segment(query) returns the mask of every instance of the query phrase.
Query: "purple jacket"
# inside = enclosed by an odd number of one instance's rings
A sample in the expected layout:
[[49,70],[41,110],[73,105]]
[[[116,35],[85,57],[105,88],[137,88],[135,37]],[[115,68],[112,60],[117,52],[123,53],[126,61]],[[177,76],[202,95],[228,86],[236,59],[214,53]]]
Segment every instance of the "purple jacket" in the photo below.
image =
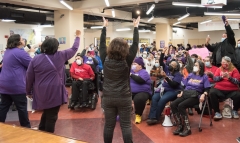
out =
[[[26,80],[27,78],[26,90],[28,95],[33,95],[33,109],[38,110],[46,109],[58,106],[63,104],[67,102],[67,94],[64,83],[65,83],[65,78],[64,63],[68,60],[74,56],[78,49],[80,41],[80,37],[77,37],[72,48],[62,51],[58,51],[53,55],[47,55],[50,59],[57,69],[58,73],[56,71],[52,65],[48,60],[45,55],[46,54],[42,54],[35,56],[31,62],[27,71],[27,75]],[[59,76],[59,74],[61,76],[61,80]]]
[[3,59],[3,65],[2,70],[0,74],[0,93],[3,94],[26,94],[26,72],[29,64],[32,59],[27,52],[18,48],[14,48],[12,49],[7,49],[5,52]]

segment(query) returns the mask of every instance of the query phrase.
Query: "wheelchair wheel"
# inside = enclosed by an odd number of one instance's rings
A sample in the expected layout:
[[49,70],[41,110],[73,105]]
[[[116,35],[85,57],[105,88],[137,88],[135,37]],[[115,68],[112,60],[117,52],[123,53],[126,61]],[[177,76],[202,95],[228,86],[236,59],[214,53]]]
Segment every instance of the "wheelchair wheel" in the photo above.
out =
[[96,109],[97,99],[97,95],[95,94],[93,94],[92,99],[91,108],[92,110]]

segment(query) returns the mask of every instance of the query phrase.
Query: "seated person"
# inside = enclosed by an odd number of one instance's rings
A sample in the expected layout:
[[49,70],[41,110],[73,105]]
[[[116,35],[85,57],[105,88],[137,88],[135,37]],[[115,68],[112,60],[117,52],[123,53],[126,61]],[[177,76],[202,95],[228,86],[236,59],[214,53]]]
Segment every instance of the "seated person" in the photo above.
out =
[[156,77],[158,77],[160,74],[161,68],[159,62],[159,60],[155,60],[155,63],[151,71],[150,70],[150,75]]
[[238,111],[240,104],[240,94],[238,85],[239,83],[239,73],[238,71],[231,62],[231,60],[229,57],[225,56],[222,59],[221,63],[221,67],[218,68],[215,73],[213,79],[215,83],[215,84],[214,88],[211,89],[209,95],[210,93],[211,104],[213,109],[215,113],[214,120],[216,121],[222,119],[222,115],[220,114],[219,103],[218,99],[226,99],[231,98],[233,101],[233,110],[232,112],[233,118],[238,119],[239,117],[237,110]]
[[[94,79],[95,75],[91,67],[83,62],[83,58],[79,55],[76,56],[76,60],[72,65],[70,71],[71,76],[75,79],[72,84],[72,92],[71,103],[70,108],[76,107],[76,108],[80,107],[84,107],[87,106],[86,96],[88,95],[88,88],[89,84],[91,84]],[[83,104],[81,106],[79,102],[78,104],[80,93],[80,89],[82,89],[82,98],[81,100]]]
[[98,69],[99,71],[98,66],[98,61],[95,57],[95,51],[88,51],[86,55],[86,50],[90,48],[89,47],[85,47],[87,48],[83,49],[82,54],[81,52],[80,56],[83,57],[83,62],[91,66],[94,71],[94,73],[97,73]]
[[150,75],[150,72],[153,67],[155,63],[155,59],[153,53],[149,52],[148,58],[143,60],[145,61],[144,62],[146,66],[146,70]]
[[214,83],[213,78],[213,77],[215,73],[218,68],[218,67],[212,65],[211,60],[209,56],[208,56],[204,59],[205,65],[205,74],[208,75],[208,78],[211,84],[213,84]]
[[151,89],[151,80],[149,75],[145,69],[144,68],[144,63],[142,58],[140,57],[134,60],[132,65],[132,69],[130,73],[130,83],[132,95],[132,98],[134,102],[135,114],[136,114],[135,123],[139,124],[140,122],[141,124],[141,117],[145,107],[147,101],[152,92]]
[[203,62],[199,61],[197,61],[194,66],[193,71],[193,73],[190,73],[187,78],[183,80],[183,82],[185,89],[180,92],[177,96],[178,96],[178,98],[172,102],[170,106],[176,122],[177,124],[177,129],[172,133],[175,135],[186,136],[191,134],[191,131],[188,116],[186,110],[186,109],[194,106],[195,105],[199,104],[199,100],[202,102],[204,101],[205,97],[208,93],[208,91],[210,87],[210,83],[208,79],[208,76],[204,74],[205,67]]
[[164,89],[163,94],[161,97],[159,92],[157,92],[153,95],[151,105],[149,116],[147,121],[148,125],[152,125],[158,123],[160,119],[160,116],[162,112],[164,109],[165,105],[167,102],[175,100],[177,97],[177,93],[181,88],[182,75],[179,73],[180,68],[179,64],[175,61],[172,61],[168,66],[163,63],[164,55],[166,49],[164,49],[163,53],[162,53],[159,61],[161,66],[163,67],[163,70],[160,75],[161,76],[164,78],[164,81],[162,85],[162,89]]

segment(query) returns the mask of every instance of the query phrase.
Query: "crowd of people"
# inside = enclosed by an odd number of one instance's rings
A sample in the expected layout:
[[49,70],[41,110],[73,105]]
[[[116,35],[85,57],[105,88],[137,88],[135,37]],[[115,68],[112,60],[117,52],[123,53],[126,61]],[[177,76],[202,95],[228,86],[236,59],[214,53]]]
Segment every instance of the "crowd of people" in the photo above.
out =
[[[8,40],[6,50],[1,63],[0,86],[1,101],[0,106],[0,122],[5,122],[7,113],[13,102],[16,106],[18,113],[21,126],[30,128],[31,126],[28,118],[27,105],[27,98],[33,99],[33,110],[43,110],[39,126],[39,130],[45,131],[53,133],[61,105],[67,103],[67,93],[65,87],[65,63],[76,54],[75,59],[70,68],[70,74],[73,79],[72,86],[72,94],[69,108],[80,108],[88,106],[87,95],[87,91],[92,85],[97,73],[101,72],[104,73],[104,78],[102,90],[102,107],[104,110],[105,119],[104,132],[103,134],[105,143],[112,142],[114,128],[115,128],[117,116],[119,115],[124,143],[132,143],[131,113],[134,108],[135,116],[135,123],[139,125],[142,121],[141,117],[146,106],[146,102],[150,101],[150,110],[147,122],[148,125],[154,125],[161,122],[161,115],[167,103],[171,102],[170,106],[178,128],[173,133],[174,135],[187,136],[191,134],[191,128],[187,112],[192,115],[192,110],[193,106],[203,102],[209,97],[211,102],[211,106],[214,112],[214,120],[219,120],[223,118],[219,107],[219,99],[224,100],[230,98],[233,100],[232,118],[239,119],[238,110],[240,106],[239,76],[240,64],[239,56],[235,56],[240,53],[240,40],[236,43],[233,32],[227,20],[225,24],[226,32],[222,36],[221,42],[213,45],[209,44],[211,38],[207,36],[205,45],[209,52],[209,56],[202,59],[199,55],[194,54],[190,55],[188,51],[193,48],[188,44],[186,48],[180,43],[176,47],[170,44],[168,47],[161,49],[157,48],[154,41],[150,46],[142,44],[139,48],[139,38],[138,27],[140,16],[132,22],[134,27],[133,36],[133,41],[131,47],[123,38],[114,38],[107,48],[106,43],[106,32],[109,21],[103,18],[104,23],[100,39],[100,44],[99,48],[93,46],[87,47],[80,53],[76,53],[79,47],[81,31],[76,30],[76,38],[72,48],[58,52],[59,42],[54,38],[46,38],[44,42],[34,46],[26,45],[27,41],[17,34],[11,35]],[[154,76],[157,82],[156,87],[150,78]],[[132,100],[134,104],[132,109]]]

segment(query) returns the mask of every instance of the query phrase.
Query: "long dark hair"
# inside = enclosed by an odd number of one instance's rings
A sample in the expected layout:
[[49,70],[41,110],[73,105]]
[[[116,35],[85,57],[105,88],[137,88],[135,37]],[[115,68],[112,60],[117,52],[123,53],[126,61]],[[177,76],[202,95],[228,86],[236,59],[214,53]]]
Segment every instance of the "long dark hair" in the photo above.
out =
[[12,35],[8,38],[7,45],[6,49],[12,49],[17,47],[21,45],[22,44],[20,40],[21,40],[21,36],[18,34],[14,34]]
[[107,49],[107,55],[109,59],[120,60],[125,60],[127,56],[129,53],[129,46],[127,42],[127,41],[122,38],[116,38],[112,40]]
[[59,47],[59,43],[57,39],[53,38],[51,38],[44,40],[44,41],[41,46],[41,53],[43,53],[51,55],[56,53]]
[[199,75],[202,77],[204,74],[205,70],[205,66],[203,62],[199,60],[195,61],[198,62],[199,66],[200,70],[199,68],[200,72],[199,70]]

